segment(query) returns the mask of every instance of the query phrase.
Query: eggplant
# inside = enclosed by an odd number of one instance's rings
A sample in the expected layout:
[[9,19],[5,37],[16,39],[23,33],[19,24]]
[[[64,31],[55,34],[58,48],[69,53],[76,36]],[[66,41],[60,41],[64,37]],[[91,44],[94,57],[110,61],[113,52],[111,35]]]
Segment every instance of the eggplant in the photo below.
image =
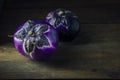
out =
[[74,13],[69,10],[66,10],[61,8],[59,9],[58,9],[54,11],[52,11],[49,13],[48,14],[46,17],[45,21],[49,23],[51,25],[57,30],[60,42],[61,41],[72,41],[77,36],[80,31],[80,22],[78,18],[75,14],[76,13]]
[[37,21],[29,20],[27,21],[18,28],[14,34],[14,44],[16,49],[23,55],[33,60],[38,60],[45,59],[54,53],[57,48],[58,44],[58,35],[56,30],[51,25],[44,21]]

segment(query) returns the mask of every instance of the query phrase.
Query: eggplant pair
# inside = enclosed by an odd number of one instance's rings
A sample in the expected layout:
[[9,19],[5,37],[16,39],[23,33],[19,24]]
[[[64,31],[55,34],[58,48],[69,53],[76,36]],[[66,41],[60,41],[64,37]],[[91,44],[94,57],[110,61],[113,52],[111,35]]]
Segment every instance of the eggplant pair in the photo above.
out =
[[45,21],[37,21],[29,20],[23,24],[18,28],[14,34],[14,44],[16,49],[23,55],[30,58],[35,60],[44,59],[48,57],[54,53],[57,48],[59,40],[60,41],[70,41],[74,39],[78,33],[80,28],[80,24],[77,16],[70,11],[68,10],[61,9],[57,9],[57,10],[50,12],[47,16]]

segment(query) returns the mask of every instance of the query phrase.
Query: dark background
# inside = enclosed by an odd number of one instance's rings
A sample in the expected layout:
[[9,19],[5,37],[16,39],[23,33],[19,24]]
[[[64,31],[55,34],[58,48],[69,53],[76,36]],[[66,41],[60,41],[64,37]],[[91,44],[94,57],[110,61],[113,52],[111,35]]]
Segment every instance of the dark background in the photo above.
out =
[[[47,0],[0,0],[0,29],[0,42],[7,42],[12,41],[12,38],[8,38],[9,33],[10,34],[13,34],[15,32],[16,28],[18,28],[21,24],[30,19],[33,20],[44,20],[46,16],[49,12],[54,10],[58,8],[64,8],[73,11],[79,18],[81,22],[81,28],[84,28],[84,24],[116,24],[120,23],[120,1],[118,0],[53,0],[55,1]],[[101,28],[103,28],[102,26]],[[89,28],[89,25],[88,26]]]
[[[120,79],[120,0],[0,0],[0,78],[6,78],[19,79],[23,78],[27,79],[32,78],[38,79],[39,78],[107,78]],[[63,43],[64,42],[59,42],[59,45],[56,51],[52,57],[47,61],[43,62],[42,61],[38,63],[30,60],[29,59],[22,56],[15,48],[13,44],[13,38],[8,38],[9,33],[10,35],[14,33],[15,31],[21,24],[30,19],[33,20],[44,20],[46,16],[49,12],[54,10],[58,8],[62,8],[70,10],[74,12],[79,18],[81,25],[81,30],[77,37],[72,41]]]

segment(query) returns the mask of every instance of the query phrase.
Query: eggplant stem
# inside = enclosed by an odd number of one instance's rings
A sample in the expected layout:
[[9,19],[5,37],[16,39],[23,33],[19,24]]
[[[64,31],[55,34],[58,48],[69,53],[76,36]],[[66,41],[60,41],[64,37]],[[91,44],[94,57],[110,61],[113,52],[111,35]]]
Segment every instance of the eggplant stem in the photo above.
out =
[[15,36],[13,35],[9,35],[7,36],[13,38]]

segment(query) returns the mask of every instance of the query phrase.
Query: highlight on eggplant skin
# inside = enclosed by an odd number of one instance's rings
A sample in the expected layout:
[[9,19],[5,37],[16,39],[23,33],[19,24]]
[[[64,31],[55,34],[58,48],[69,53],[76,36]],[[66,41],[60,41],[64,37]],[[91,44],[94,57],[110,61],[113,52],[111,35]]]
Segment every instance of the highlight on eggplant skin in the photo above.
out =
[[59,36],[60,41],[71,41],[77,36],[80,31],[80,22],[78,18],[78,16],[74,15],[76,14],[70,11],[71,10],[67,10],[60,8],[58,9],[57,9],[54,11],[52,11],[49,13],[48,14],[46,17],[46,22],[47,22],[53,26],[57,31]]
[[54,53],[58,45],[58,36],[56,31],[52,26],[47,23],[43,21],[35,21],[29,20],[23,24],[18,28],[14,34],[14,44],[16,49],[23,55],[30,58],[31,59],[33,59],[38,60],[43,58],[43,59],[48,57],[49,56]]

